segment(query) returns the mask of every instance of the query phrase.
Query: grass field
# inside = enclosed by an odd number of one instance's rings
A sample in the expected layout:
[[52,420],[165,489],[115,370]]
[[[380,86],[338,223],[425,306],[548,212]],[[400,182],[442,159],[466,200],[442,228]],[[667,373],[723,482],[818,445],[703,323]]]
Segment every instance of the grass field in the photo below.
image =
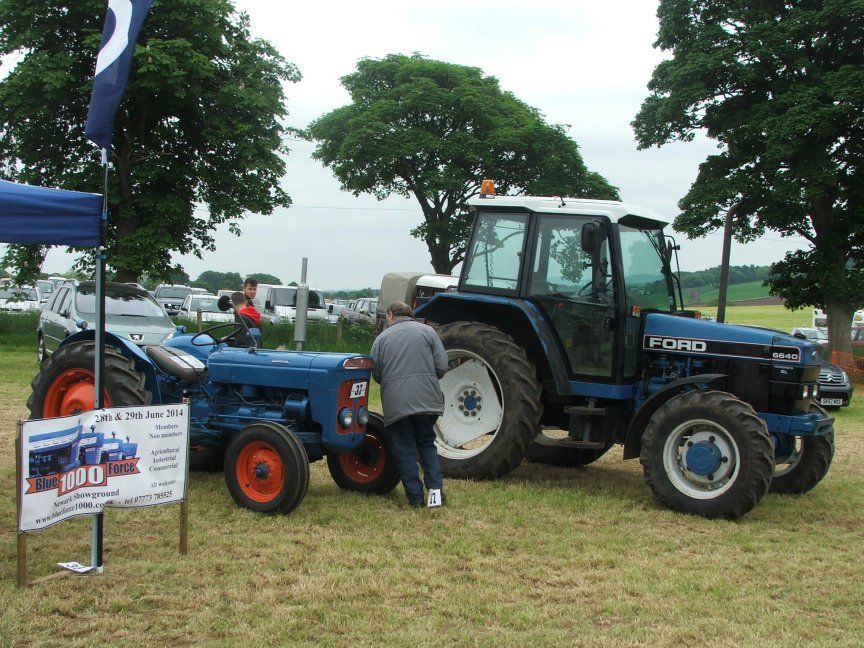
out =
[[[632,646],[776,646],[799,645],[861,646],[864,642],[864,535],[860,529],[864,504],[864,402],[837,413],[837,449],[830,475],[805,496],[766,496],[756,509],[738,521],[712,521],[671,512],[654,505],[637,462],[622,462],[619,448],[586,469],[570,470],[527,464],[496,482],[447,481],[448,507],[433,511],[408,509],[400,491],[379,499],[340,492],[321,462],[314,464],[308,497],[291,516],[269,518],[236,508],[219,474],[191,474],[189,556],[177,555],[177,506],[132,510],[109,509],[105,516],[105,574],[67,578],[23,590],[15,587],[15,525],[13,441],[36,368],[33,350],[0,346],[0,448],[0,484],[7,495],[0,500],[0,646],[178,645],[485,646],[533,645]],[[89,521],[73,520],[29,536],[31,578],[51,573],[57,560],[89,561]]]
[[[732,302],[765,297],[769,296],[769,291],[768,287],[764,286],[762,281],[743,283],[729,285],[727,291],[727,301]],[[699,304],[708,304],[716,306],[719,294],[719,289],[715,287],[711,288],[702,288],[696,289],[699,293]],[[688,289],[684,289],[685,296],[688,295]]]

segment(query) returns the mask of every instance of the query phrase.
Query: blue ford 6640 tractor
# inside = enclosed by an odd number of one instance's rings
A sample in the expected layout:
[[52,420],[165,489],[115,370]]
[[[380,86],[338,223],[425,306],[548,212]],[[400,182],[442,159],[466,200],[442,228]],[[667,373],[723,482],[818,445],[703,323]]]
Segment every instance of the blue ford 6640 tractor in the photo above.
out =
[[[194,468],[217,468],[222,463],[229,492],[239,505],[258,511],[288,513],[305,497],[309,478],[308,462],[326,457],[334,481],[343,489],[376,494],[387,494],[399,483],[398,473],[390,456],[381,419],[366,409],[372,361],[367,355],[280,351],[228,346],[244,330],[231,323],[218,325],[196,335],[179,333],[162,345],[140,347],[107,333],[105,406],[188,403],[190,415],[190,465]],[[45,359],[32,383],[32,393],[28,403],[32,418],[59,417],[94,408],[94,332],[84,331],[66,339],[52,355]],[[215,338],[217,330],[228,335]]]
[[611,201],[495,196],[492,192],[470,201],[475,219],[457,291],[441,293],[416,310],[417,317],[437,326],[452,368],[441,380],[447,407],[437,426],[437,442],[444,472],[452,477],[495,478],[513,470],[523,459],[570,467],[594,462],[615,443],[624,444],[624,459],[639,457],[656,500],[672,509],[712,517],[736,518],[749,510],[769,491],[800,494],[811,489],[827,474],[833,455],[833,419],[815,404],[821,359],[812,343],[765,329],[704,322],[682,308],[681,289],[672,266],[675,247],[662,230],[668,224],[646,209]]

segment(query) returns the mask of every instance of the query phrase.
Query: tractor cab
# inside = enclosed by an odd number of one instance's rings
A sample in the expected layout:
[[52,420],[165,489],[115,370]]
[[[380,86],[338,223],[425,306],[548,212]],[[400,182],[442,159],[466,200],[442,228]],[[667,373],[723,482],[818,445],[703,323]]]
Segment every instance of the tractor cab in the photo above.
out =
[[671,313],[681,306],[675,295],[670,259],[670,243],[661,230],[667,223],[644,209],[613,202],[552,198],[484,197],[470,202],[477,214],[458,290],[528,300],[540,311],[554,330],[570,380],[607,381],[617,383],[636,375],[639,321],[642,309]]

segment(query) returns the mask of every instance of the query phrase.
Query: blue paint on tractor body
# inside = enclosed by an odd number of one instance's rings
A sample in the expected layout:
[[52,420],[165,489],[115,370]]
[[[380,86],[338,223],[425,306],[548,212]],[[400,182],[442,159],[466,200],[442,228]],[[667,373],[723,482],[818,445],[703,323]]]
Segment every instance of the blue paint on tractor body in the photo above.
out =
[[[161,346],[189,355],[204,366],[194,381],[186,380],[162,369],[134,344],[107,333],[106,343],[134,362],[137,370],[145,375],[145,384],[155,403],[168,404],[188,401],[190,414],[190,445],[224,448],[235,433],[256,422],[276,422],[292,430],[305,446],[310,460],[320,459],[327,453],[346,453],[360,445],[365,437],[365,428],[357,423],[360,408],[366,405],[371,369],[345,369],[345,360],[369,357],[361,354],[280,351],[265,349],[233,348],[225,344],[207,344],[212,338],[201,336],[192,345],[193,334],[179,333]],[[352,407],[354,416],[352,425],[346,430],[336,420],[336,413],[344,406]],[[346,398],[350,384],[367,382],[366,393],[362,398]],[[63,345],[94,338],[93,331],[84,331],[65,340]],[[122,444],[122,439],[112,443],[111,452],[121,452],[130,448],[113,447],[113,443]]]

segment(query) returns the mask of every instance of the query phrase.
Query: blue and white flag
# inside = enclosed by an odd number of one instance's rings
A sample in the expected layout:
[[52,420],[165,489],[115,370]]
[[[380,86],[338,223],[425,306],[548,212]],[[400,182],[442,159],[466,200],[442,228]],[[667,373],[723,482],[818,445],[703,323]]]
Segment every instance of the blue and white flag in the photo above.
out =
[[116,112],[125,90],[130,71],[136,41],[140,30],[151,6],[152,0],[108,0],[108,10],[97,60],[92,94],[85,131],[86,137],[104,149],[110,149]]

